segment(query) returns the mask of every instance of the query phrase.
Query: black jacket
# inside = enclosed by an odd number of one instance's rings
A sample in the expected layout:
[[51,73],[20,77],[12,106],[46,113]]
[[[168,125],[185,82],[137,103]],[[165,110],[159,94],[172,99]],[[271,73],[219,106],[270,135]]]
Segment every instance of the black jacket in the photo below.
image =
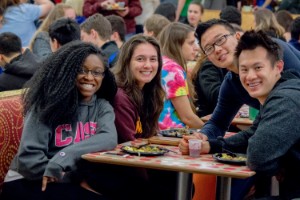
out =
[[215,66],[209,61],[205,61],[202,65],[201,69],[200,69],[194,82],[195,88],[198,98],[196,102],[198,108],[197,112],[197,116],[202,117],[212,113],[217,103],[219,92],[220,87],[225,75],[226,75],[227,71],[226,69],[219,68]]
[[27,82],[38,68],[39,65],[37,57],[33,54],[27,49],[23,53],[11,60],[12,61],[4,66],[4,70],[2,74],[0,74],[0,91],[13,90],[22,88],[25,82]]

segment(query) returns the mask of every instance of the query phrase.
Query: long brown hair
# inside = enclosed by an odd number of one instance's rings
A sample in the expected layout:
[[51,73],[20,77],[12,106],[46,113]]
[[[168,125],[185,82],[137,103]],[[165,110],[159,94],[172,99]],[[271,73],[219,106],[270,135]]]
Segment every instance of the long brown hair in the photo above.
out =
[[[122,88],[132,101],[137,109],[140,117],[143,129],[142,137],[147,138],[152,136],[156,134],[158,130],[158,119],[161,112],[163,108],[163,102],[165,94],[161,84],[162,57],[160,47],[156,40],[151,37],[140,35],[136,35],[123,44],[121,49],[118,60],[116,64],[112,70],[115,75],[118,87]],[[130,62],[137,45],[149,43],[156,49],[159,63],[157,73],[154,78],[150,82],[145,84],[142,90],[138,86],[135,79],[132,74],[130,70]]]
[[[194,32],[194,31],[193,27],[187,25],[182,23],[177,22],[173,22],[171,23],[165,27],[159,35],[159,40],[161,47],[163,55],[164,55],[173,60],[177,63],[183,68],[186,73],[187,71],[187,63],[183,56],[182,47],[190,32]],[[195,99],[195,96],[194,87],[190,78],[187,75],[187,79],[189,94],[192,101],[191,104],[192,109],[195,111],[195,107],[193,103]]]

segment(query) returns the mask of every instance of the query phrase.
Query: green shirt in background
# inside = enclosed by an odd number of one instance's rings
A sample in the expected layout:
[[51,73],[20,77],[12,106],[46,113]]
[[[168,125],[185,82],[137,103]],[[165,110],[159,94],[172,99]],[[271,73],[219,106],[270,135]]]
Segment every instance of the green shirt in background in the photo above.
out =
[[180,17],[187,17],[187,15],[188,7],[192,0],[186,0],[186,1],[180,15]]

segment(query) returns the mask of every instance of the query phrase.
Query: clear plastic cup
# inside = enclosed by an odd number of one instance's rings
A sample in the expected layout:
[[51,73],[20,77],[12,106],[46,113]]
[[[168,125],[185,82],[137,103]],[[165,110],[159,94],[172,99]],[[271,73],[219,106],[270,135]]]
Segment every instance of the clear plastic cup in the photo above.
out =
[[200,157],[201,147],[201,143],[202,141],[198,139],[190,139],[188,140],[189,144],[189,155],[192,157]]

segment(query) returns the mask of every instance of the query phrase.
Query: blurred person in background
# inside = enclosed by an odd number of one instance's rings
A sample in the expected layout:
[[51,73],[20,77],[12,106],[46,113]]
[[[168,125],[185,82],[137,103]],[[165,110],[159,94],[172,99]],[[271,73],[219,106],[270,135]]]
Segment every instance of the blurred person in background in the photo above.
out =
[[22,43],[22,47],[28,47],[31,39],[35,32],[36,28],[35,21],[41,18],[46,17],[51,10],[55,5],[49,0],[35,0],[35,4],[31,4],[27,3],[23,0],[0,0],[0,7],[4,12],[2,22],[2,26],[0,29],[0,33],[7,32],[12,32],[21,38]]
[[157,14],[154,14],[151,16],[145,21],[144,26],[144,35],[149,36],[155,37],[157,40],[159,34],[163,29],[163,28],[167,26],[170,22],[167,18],[161,15]]
[[176,18],[176,6],[174,4],[166,2],[167,3],[162,3],[158,6],[154,12],[154,14],[159,14],[167,18],[170,22],[174,22]]
[[21,40],[18,36],[13,33],[9,32],[5,32],[0,34],[0,65],[3,69],[3,73],[0,76],[0,92],[10,90],[20,89],[23,87],[24,83],[28,81],[38,69],[38,59],[28,48],[22,53],[22,47]]
[[112,30],[112,34],[110,39],[113,41],[115,41],[119,49],[120,49],[125,41],[126,30],[126,26],[123,18],[119,16],[115,15],[108,15],[110,16],[106,16],[106,18],[111,24]]
[[[84,0],[83,10],[83,14],[85,17],[89,17],[96,13],[100,13],[104,16],[106,16],[114,14],[119,16],[123,18],[125,22],[126,26],[126,37],[125,35],[126,40],[132,36],[136,33],[136,28],[135,17],[139,16],[142,12],[142,8],[141,5],[140,0]],[[120,3],[121,2],[125,3],[123,9],[114,9],[113,10],[112,5],[116,3]]]
[[289,45],[290,44],[300,51],[300,17],[297,17],[293,22],[291,26],[291,40],[289,41]]
[[202,15],[204,14],[204,9],[203,5],[198,1],[200,0],[194,0],[189,4],[187,12],[187,17],[185,21],[183,21],[183,23],[188,24],[194,28],[195,30],[196,28],[200,21],[201,22]]
[[58,19],[62,18],[63,17],[68,18],[75,19],[76,15],[75,11],[71,6],[61,3],[55,5],[53,9],[42,23],[38,29],[35,33],[31,40],[29,47],[32,52],[39,57],[40,61],[46,59],[49,55],[53,54],[52,53],[50,45],[50,39],[48,31],[49,31],[49,26]]
[[143,33],[143,26],[145,21],[153,14],[155,10],[158,6],[160,3],[160,1],[158,0],[140,0],[142,8],[142,13],[136,17],[135,16],[136,26],[136,33]]
[[272,37],[282,39],[280,40],[286,41],[284,37],[285,30],[284,29],[278,22],[273,12],[267,9],[259,9],[255,11],[254,10],[254,14],[255,24],[254,22],[255,29],[256,31],[261,30],[265,32],[270,36]]
[[276,18],[279,24],[285,29],[285,33],[283,35],[285,39],[287,42],[290,41],[291,37],[291,25],[294,20],[292,15],[286,10],[280,10],[275,13]]

